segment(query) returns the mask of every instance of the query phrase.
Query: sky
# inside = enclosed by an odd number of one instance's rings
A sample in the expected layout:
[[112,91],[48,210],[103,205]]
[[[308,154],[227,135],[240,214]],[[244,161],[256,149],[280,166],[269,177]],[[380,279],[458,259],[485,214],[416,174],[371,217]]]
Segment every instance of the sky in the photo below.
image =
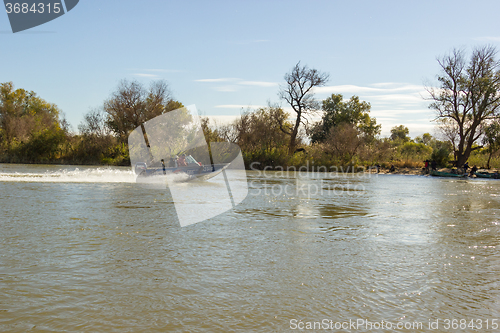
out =
[[436,58],[448,53],[454,48],[463,48],[469,51],[476,46],[492,45],[500,49],[500,1],[320,1],[316,0],[302,1],[241,1],[92,0],[81,0],[76,7],[59,18],[28,30],[13,35],[6,12],[0,15],[0,82],[13,82],[15,87],[33,91],[62,110],[75,131],[84,114],[102,105],[116,89],[121,79],[136,80],[147,86],[154,80],[167,80],[175,99],[186,105],[194,104],[202,115],[212,117],[220,123],[233,119],[247,109],[278,102],[288,111],[286,103],[279,99],[278,92],[286,74],[298,62],[331,75],[327,85],[316,90],[316,98],[320,100],[339,93],[347,99],[354,95],[371,104],[371,114],[382,127],[382,136],[389,136],[391,127],[403,124],[408,127],[412,137],[428,132],[436,135],[433,111],[429,109],[425,86],[437,86],[437,75],[441,72]]

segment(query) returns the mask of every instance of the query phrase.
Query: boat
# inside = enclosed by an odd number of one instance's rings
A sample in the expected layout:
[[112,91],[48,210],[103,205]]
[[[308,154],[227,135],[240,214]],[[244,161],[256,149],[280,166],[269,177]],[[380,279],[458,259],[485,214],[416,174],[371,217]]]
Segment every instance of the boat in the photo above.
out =
[[474,173],[477,178],[495,179],[500,179],[500,175],[499,174],[495,172],[496,173],[485,172],[487,171],[483,171],[479,172],[477,171]]
[[431,169],[430,174],[431,176],[442,177],[450,177],[459,178],[463,178],[467,177],[467,174],[458,174],[447,172],[432,170]]
[[[208,180],[218,175],[228,168],[242,170],[244,166],[240,148],[236,144],[228,142],[207,142],[198,116],[195,107],[185,107],[165,113],[147,121],[136,128],[129,134],[128,143],[129,153],[132,169],[136,176],[136,182],[146,184],[158,184],[162,185],[197,180]],[[224,177],[228,176],[224,172]]]
[[148,167],[146,163],[140,162],[135,164],[134,172],[135,172],[138,181],[148,178],[152,179],[157,177],[160,178],[166,177],[174,179],[177,182],[183,182],[195,180],[207,180],[218,175],[230,165],[229,163],[221,164],[202,165],[200,164],[190,164],[186,166],[167,167],[163,166],[159,167]]
[[491,174],[487,172],[475,172],[474,175],[478,178],[493,178],[493,174]]

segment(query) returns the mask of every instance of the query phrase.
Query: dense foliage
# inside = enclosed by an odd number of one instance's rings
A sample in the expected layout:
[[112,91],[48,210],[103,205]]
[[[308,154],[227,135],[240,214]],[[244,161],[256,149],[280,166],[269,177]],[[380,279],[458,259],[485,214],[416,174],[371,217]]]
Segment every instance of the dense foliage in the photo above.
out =
[[[324,86],[330,75],[298,64],[285,76],[285,85],[280,88],[279,95],[291,108],[291,115],[278,105],[271,104],[253,111],[247,110],[231,124],[214,124],[207,118],[202,118],[202,126],[207,142],[229,141],[240,146],[247,167],[259,168],[272,167],[323,167],[339,166],[423,167],[426,160],[435,160],[440,167],[459,165],[468,159],[470,165],[481,167],[500,167],[500,121],[498,117],[500,110],[500,63],[495,59],[496,49],[489,47],[475,49],[468,63],[462,51],[456,51],[439,61],[443,71],[438,78],[442,86],[437,89],[429,88],[433,101],[430,107],[436,110],[438,125],[444,140],[440,140],[428,133],[411,140],[407,126],[401,125],[392,127],[389,138],[380,138],[381,126],[370,114],[371,104],[354,96],[344,101],[342,94],[333,94],[322,101],[314,99],[314,88]],[[0,162],[25,163],[56,163],[130,165],[127,139],[130,133],[150,119],[182,107],[181,103],[174,99],[166,81],[155,81],[147,88],[138,82],[124,80],[101,106],[88,112],[78,126],[79,133],[70,133],[68,125],[57,106],[42,99],[33,92],[15,88],[12,82],[0,83]],[[319,121],[312,123],[312,115],[321,117]],[[175,130],[170,130],[168,135],[176,136]]]

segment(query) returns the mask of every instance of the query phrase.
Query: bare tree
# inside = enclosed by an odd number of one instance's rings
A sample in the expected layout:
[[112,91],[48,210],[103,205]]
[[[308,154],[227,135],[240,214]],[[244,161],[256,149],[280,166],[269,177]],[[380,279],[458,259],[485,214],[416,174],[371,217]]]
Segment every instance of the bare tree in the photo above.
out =
[[79,131],[82,135],[91,136],[102,137],[106,136],[110,134],[109,128],[106,125],[106,116],[102,108],[98,108],[91,110],[85,115],[82,121],[78,126]]
[[308,116],[320,108],[319,102],[315,100],[313,88],[325,85],[329,78],[329,74],[320,72],[315,69],[310,69],[306,66],[301,66],[299,61],[285,77],[286,84],[280,88],[279,96],[289,104],[295,113],[296,117],[294,125],[289,133],[285,132],[290,135],[289,152],[291,154],[295,151],[297,136],[301,124],[307,127]]
[[450,142],[452,146],[454,154],[454,161],[457,162],[457,156],[459,137],[458,132],[459,134],[459,128],[457,123],[448,118],[443,118],[438,120],[439,124],[438,126],[441,133],[443,139]]
[[163,80],[152,82],[148,91],[145,89],[142,84],[136,81],[130,82],[124,79],[120,84],[117,91],[112,94],[111,98],[104,102],[104,110],[108,115],[107,123],[111,130],[117,134],[124,142],[130,132],[148,120],[169,111],[182,107],[182,104],[173,100],[172,95],[167,83]]
[[497,51],[492,45],[479,48],[475,48],[468,63],[463,50],[454,50],[448,55],[438,60],[442,73],[438,77],[440,88],[427,88],[433,102],[429,107],[435,110],[438,120],[445,121],[441,123],[449,126],[447,135],[450,139],[457,137],[452,141],[455,147],[455,154],[457,166],[464,165],[473,150],[478,148],[473,146],[483,133],[485,122],[498,116],[500,109],[500,62],[495,59]]

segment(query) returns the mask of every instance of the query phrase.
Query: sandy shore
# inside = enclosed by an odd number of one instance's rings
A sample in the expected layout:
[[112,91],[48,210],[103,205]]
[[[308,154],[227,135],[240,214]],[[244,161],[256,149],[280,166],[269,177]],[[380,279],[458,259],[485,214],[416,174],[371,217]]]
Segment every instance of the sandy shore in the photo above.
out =
[[[390,169],[382,168],[381,167],[378,173],[379,174],[395,174],[416,175],[426,175],[425,170],[422,168],[395,168],[395,171],[391,172]],[[453,169],[447,168],[440,168],[436,171],[442,172],[446,172],[451,173]],[[496,171],[496,170],[479,169],[476,171],[481,172],[487,172],[492,173]],[[365,171],[368,173],[377,173],[375,169]],[[470,169],[467,171],[470,172]]]
[[[378,173],[379,174],[397,174],[418,175],[425,175],[424,169],[423,171],[422,168],[395,168],[395,171],[391,172],[390,169],[382,168],[381,167]],[[373,170],[366,171],[369,173],[377,173],[375,169],[371,169]]]

